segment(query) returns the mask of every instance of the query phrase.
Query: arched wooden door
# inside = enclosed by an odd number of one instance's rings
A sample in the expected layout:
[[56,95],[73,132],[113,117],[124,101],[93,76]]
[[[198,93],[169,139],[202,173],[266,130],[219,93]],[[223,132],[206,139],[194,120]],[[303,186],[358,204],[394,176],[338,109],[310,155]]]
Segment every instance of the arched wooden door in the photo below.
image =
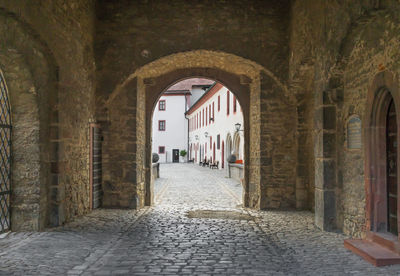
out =
[[387,231],[395,235],[398,235],[398,200],[397,196],[398,192],[397,159],[397,128],[396,111],[393,100],[391,100],[388,111],[387,115],[386,128],[386,155],[387,177],[387,191],[386,195],[387,209]]
[[367,228],[370,233],[385,233],[394,235],[398,237],[399,219],[398,213],[399,209],[399,203],[398,199],[399,189],[399,166],[398,168],[399,158],[398,150],[399,139],[397,123],[400,117],[396,109],[396,104],[399,100],[397,94],[386,88],[378,88],[371,99],[370,107],[367,124],[366,135],[366,196]]

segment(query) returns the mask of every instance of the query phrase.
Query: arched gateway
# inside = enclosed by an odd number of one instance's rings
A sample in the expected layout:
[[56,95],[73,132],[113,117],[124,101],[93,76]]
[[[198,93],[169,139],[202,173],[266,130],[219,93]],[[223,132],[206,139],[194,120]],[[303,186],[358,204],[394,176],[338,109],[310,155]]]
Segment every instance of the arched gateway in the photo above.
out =
[[[288,170],[285,175],[271,178],[272,163],[267,161],[272,159],[274,154],[289,156],[285,163],[275,162],[274,167],[287,166],[295,167],[295,151],[295,135],[288,135],[287,131],[281,131],[286,123],[287,113],[295,110],[290,104],[291,97],[286,89],[268,70],[249,60],[233,55],[220,52],[200,50],[171,55],[147,64],[133,73],[110,96],[107,102],[110,124],[108,129],[104,134],[104,152],[109,158],[104,163],[104,193],[103,206],[138,208],[145,205],[151,205],[153,201],[153,189],[151,181],[151,115],[161,94],[166,88],[183,79],[194,77],[201,77],[216,80],[235,93],[243,109],[244,127],[244,140],[249,142],[244,145],[244,158],[245,168],[243,201],[245,206],[256,208],[274,208],[295,206],[295,171]],[[278,111],[264,107],[263,97],[268,98],[286,107]],[[273,125],[268,123],[268,118],[272,118],[272,111],[276,120]],[[267,138],[272,135],[281,137],[274,139]],[[259,158],[263,150],[263,159]]]

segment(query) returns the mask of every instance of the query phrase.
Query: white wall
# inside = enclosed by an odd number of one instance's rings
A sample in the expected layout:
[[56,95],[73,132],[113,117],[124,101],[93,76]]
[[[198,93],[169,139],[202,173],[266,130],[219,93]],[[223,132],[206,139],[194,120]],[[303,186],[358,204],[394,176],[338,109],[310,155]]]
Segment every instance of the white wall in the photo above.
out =
[[[187,146],[188,136],[187,121],[185,118],[185,96],[181,95],[170,95],[166,96],[162,96],[160,100],[166,100],[166,110],[160,112],[158,102],[153,113],[152,130],[152,152],[158,153],[159,146],[165,146],[165,154],[159,154],[161,163],[172,162],[172,150],[176,149],[188,151]],[[158,131],[158,120],[166,120],[166,131]],[[180,159],[181,163],[183,160],[181,157]]]
[[192,87],[190,99],[190,106],[191,106],[196,103],[201,96],[205,93],[205,90],[203,88],[197,87]]
[[[229,155],[227,144],[228,135],[230,136],[232,141],[232,151],[234,151],[234,146],[233,144],[236,136],[239,136],[240,140],[238,153],[236,153],[237,159],[243,160],[244,154],[244,132],[242,131],[236,132],[235,126],[236,122],[241,124],[241,130],[243,130],[243,114],[239,103],[237,100],[237,106],[236,113],[233,112],[233,104],[234,94],[230,92],[230,112],[227,116],[227,97],[228,89],[222,86],[212,97],[205,102],[187,117],[192,120],[189,136],[189,144],[192,145],[190,158],[197,159],[196,162],[199,163],[201,155],[201,159],[207,158],[208,161],[213,155],[213,148],[210,148],[210,135],[212,138],[212,146],[215,142],[215,161],[219,161],[219,168],[222,168],[222,142],[224,142],[225,153],[224,160],[224,167],[227,168],[227,163],[226,159]],[[202,110],[209,107],[211,103],[211,111],[213,101],[214,103],[214,122],[208,122],[207,126],[200,126],[194,130],[197,113],[200,116]],[[220,148],[217,150],[217,135],[220,134]],[[207,143],[207,150],[204,157],[203,152],[203,148]],[[220,111],[218,111],[218,96],[220,96]],[[204,133],[208,131],[208,136],[206,139]],[[199,147],[196,153],[195,147]],[[202,150],[200,154],[200,145]]]

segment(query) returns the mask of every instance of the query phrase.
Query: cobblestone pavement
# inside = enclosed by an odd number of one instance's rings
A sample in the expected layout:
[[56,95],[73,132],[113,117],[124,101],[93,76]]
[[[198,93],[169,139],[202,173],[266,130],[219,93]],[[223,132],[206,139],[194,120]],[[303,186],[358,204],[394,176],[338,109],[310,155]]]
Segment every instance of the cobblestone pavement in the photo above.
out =
[[[313,214],[309,212],[289,212],[255,211],[243,209],[239,206],[241,199],[241,184],[233,180],[225,178],[223,172],[200,167],[192,164],[161,164],[161,178],[155,182],[156,203],[154,207],[137,211],[127,210],[97,210],[62,227],[39,233],[12,233],[0,239],[0,275],[258,275],[400,275],[400,265],[376,268],[343,248],[344,234],[321,232],[313,225]],[[187,217],[189,211],[194,216]],[[209,210],[204,213],[196,210]]]

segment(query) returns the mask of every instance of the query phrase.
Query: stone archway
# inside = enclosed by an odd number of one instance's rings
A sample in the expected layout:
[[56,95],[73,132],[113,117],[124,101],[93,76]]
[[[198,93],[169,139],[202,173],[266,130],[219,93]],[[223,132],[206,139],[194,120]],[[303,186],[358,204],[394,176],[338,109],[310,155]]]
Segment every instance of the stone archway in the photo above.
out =
[[[244,140],[252,143],[246,143],[244,151],[245,172],[244,183],[244,206],[258,208],[295,207],[295,164],[296,156],[295,127],[290,127],[295,112],[294,98],[288,92],[287,88],[265,68],[249,60],[228,53],[200,50],[170,55],[150,63],[135,71],[119,86],[115,89],[106,102],[109,120],[108,129],[104,136],[104,153],[107,157],[103,168],[104,190],[103,206],[137,208],[152,204],[153,198],[151,183],[151,115],[161,92],[174,83],[185,78],[200,77],[216,80],[235,93],[242,107],[244,119]],[[285,131],[284,125],[289,126]],[[271,118],[276,121],[270,123]]]

